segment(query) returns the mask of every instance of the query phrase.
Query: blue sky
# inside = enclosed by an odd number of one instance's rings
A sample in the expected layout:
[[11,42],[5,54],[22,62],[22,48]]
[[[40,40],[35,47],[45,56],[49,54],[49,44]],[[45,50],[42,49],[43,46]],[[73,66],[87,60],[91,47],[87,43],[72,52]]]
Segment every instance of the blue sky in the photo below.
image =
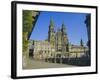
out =
[[51,17],[53,19],[55,27],[55,31],[56,30],[59,28],[61,28],[62,23],[64,23],[66,27],[66,32],[70,43],[71,42],[73,44],[79,44],[82,37],[83,42],[86,44],[87,40],[88,40],[86,26],[84,22],[85,20],[86,13],[78,13],[62,12],[52,12],[42,11],[39,16],[37,21],[32,32],[30,39],[33,40],[44,40],[48,38],[48,31]]

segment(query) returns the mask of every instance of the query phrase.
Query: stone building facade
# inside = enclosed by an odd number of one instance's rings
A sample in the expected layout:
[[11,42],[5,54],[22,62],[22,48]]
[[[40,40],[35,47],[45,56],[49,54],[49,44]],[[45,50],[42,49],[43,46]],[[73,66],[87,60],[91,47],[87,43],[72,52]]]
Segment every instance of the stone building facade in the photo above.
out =
[[87,51],[88,51],[88,49],[86,46],[85,47],[81,38],[80,42],[80,45],[78,45],[70,44],[68,39],[66,28],[64,24],[64,22],[61,27],[62,28],[59,28],[56,32],[55,30],[55,26],[53,20],[50,20],[48,35],[48,40],[40,41],[35,41],[34,39],[33,44],[33,58],[36,59],[41,60],[41,59],[43,60],[47,58],[75,58],[85,56]]
[[38,59],[44,59],[48,57],[51,57],[51,53],[56,52],[54,50],[56,49],[52,48],[51,44],[47,41],[34,41],[33,44],[34,45],[33,48],[34,59],[40,60]]

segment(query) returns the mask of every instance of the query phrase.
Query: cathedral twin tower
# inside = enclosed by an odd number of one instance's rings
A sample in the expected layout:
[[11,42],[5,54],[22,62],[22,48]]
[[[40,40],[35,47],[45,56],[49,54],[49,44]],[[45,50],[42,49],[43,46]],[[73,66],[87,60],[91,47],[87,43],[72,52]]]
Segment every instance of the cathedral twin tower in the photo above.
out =
[[34,47],[33,49],[34,59],[40,59],[40,61],[43,57],[43,59],[54,58],[59,57],[59,58],[63,57],[68,58],[75,58],[83,56],[83,52],[85,56],[86,55],[86,51],[88,51],[88,48],[83,45],[83,41],[81,39],[80,43],[82,44],[78,45],[74,45],[70,44],[68,39],[67,34],[66,28],[64,24],[64,23],[60,26],[62,27],[57,30],[55,30],[55,26],[53,20],[50,20],[49,28],[48,33],[48,40],[40,41],[35,41],[34,39],[34,45],[33,43]]
[[64,24],[63,23],[61,29],[57,29],[59,30],[55,31],[55,26],[53,20],[50,20],[50,22],[48,34],[48,42],[50,42],[50,44],[51,44],[53,48],[56,48],[54,49],[58,52],[68,52],[68,44],[69,44],[67,35],[66,30],[66,28]]

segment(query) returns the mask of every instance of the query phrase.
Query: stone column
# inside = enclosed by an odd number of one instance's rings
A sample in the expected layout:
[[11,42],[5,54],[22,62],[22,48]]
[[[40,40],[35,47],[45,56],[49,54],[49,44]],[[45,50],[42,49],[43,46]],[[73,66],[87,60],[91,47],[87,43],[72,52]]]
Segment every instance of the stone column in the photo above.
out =
[[88,54],[89,52],[89,57],[90,55],[90,45],[91,47],[90,43],[90,39],[91,35],[90,35],[91,23],[91,15],[89,13],[87,16],[86,14],[86,18],[85,22],[87,30],[88,40],[87,45],[89,49]]

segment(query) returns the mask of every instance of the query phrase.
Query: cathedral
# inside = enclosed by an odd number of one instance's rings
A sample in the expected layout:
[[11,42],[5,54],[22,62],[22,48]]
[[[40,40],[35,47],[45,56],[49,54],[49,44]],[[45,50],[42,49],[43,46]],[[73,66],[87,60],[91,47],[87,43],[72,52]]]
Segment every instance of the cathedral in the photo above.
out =
[[56,52],[68,52],[68,45],[69,41],[68,43],[68,38],[66,33],[66,29],[64,24],[62,24],[61,29],[59,28],[56,32],[54,29],[55,25],[54,27],[54,24],[52,19],[50,22],[48,34],[48,43],[49,41],[51,45],[54,46]]
[[66,26],[65,26],[63,22],[60,29],[55,30],[55,26],[53,21],[51,18],[49,26],[48,29],[49,27],[48,34],[48,39],[43,41],[39,41],[35,40],[32,41],[32,47],[30,49],[31,52],[30,51],[29,55],[32,54],[31,55],[34,59],[41,60],[41,59],[44,60],[48,58],[75,58],[79,57],[86,56],[86,52],[88,51],[88,47],[84,45],[82,39],[80,41],[80,45],[76,45],[69,43],[68,37],[67,34]]

